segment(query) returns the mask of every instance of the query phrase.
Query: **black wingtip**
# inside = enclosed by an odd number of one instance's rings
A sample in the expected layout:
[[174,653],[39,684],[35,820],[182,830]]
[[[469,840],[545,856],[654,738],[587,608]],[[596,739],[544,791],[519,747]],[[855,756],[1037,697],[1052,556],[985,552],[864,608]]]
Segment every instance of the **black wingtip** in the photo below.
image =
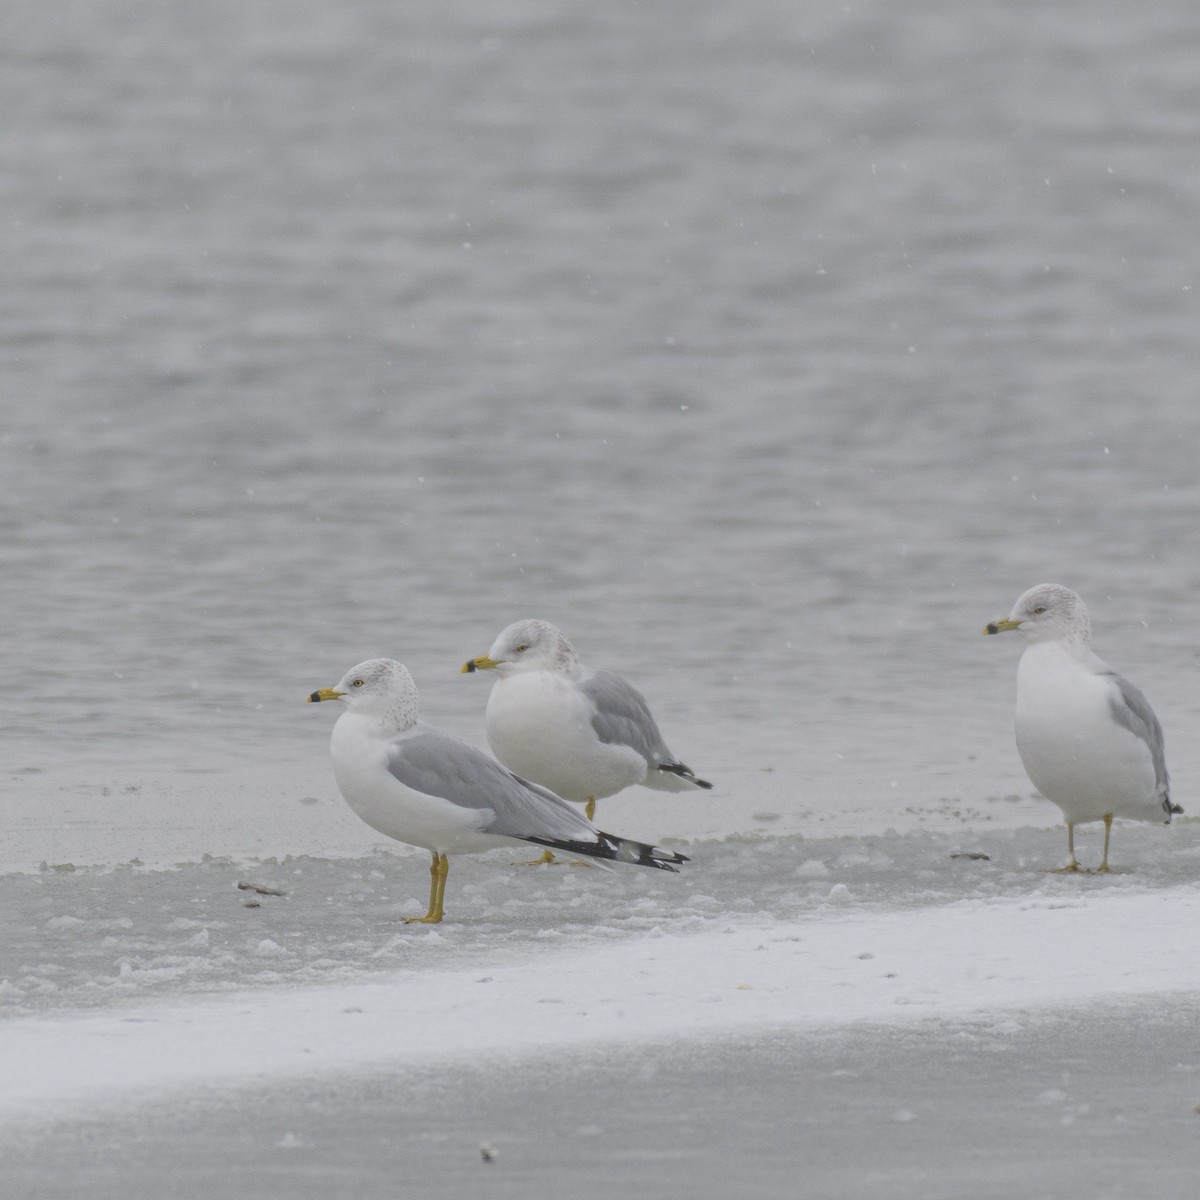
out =
[[691,769],[681,762],[670,762],[659,765],[658,770],[671,774],[686,780],[696,786],[704,789],[711,790],[713,786],[710,782],[696,777]]
[[667,851],[657,847],[604,833],[600,833],[597,841],[558,839],[536,836],[527,836],[523,840],[572,853],[614,861],[618,861],[678,873],[678,865],[690,861],[689,857],[678,852]]

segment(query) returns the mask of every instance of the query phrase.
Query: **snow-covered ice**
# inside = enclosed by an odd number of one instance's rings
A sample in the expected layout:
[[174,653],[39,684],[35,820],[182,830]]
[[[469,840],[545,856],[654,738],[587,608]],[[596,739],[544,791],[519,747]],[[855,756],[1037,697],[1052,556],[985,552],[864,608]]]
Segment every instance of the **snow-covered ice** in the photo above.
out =
[[[996,821],[964,821],[953,802],[899,815],[860,834],[734,833],[689,839],[684,875],[520,865],[510,851],[456,858],[450,919],[436,927],[401,924],[425,902],[426,858],[394,844],[354,845],[354,816],[318,798],[271,808],[283,857],[205,853],[185,859],[178,828],[145,824],[150,862],[34,863],[36,821],[23,828],[24,869],[0,874],[0,1063],[0,1151],[26,1181],[58,1181],[60,1195],[100,1195],[116,1179],[129,1195],[154,1195],[173,1161],[217,1157],[180,1195],[203,1195],[280,1153],[297,1195],[316,1185],[312,1164],[403,1117],[410,1130],[399,1165],[413,1169],[441,1138],[455,1145],[458,1195],[481,1188],[479,1144],[497,1142],[488,1165],[511,1191],[569,1169],[507,1117],[514,1104],[553,1127],[569,1067],[581,1107],[562,1135],[585,1161],[619,1134],[622,1160],[681,1154],[664,1195],[685,1195],[751,1151],[763,1181],[783,1171],[787,1147],[713,1124],[702,1146],[691,1143],[723,1093],[758,1089],[738,1102],[805,1113],[804,1158],[831,1195],[921,1195],[962,1168],[969,1138],[988,1114],[1007,1139],[1028,1139],[1027,1111],[1059,1136],[1069,1129],[1106,1163],[1114,1129],[1194,1123],[1200,963],[1189,950],[1200,915],[1200,825],[1124,826],[1117,875],[1066,877],[1048,873],[1062,847],[1056,828],[1028,825],[1029,805],[999,798],[987,805]],[[894,1164],[920,1144],[937,1160],[914,1175],[870,1177],[827,1152],[841,1135],[815,1129],[835,1111]],[[1152,1161],[1159,1195],[1187,1195],[1174,1182],[1196,1158],[1192,1140],[1172,1140]],[[154,1134],[135,1171],[126,1155],[90,1176],[96,1121],[115,1147]],[[234,1114],[256,1129],[270,1111],[258,1152],[227,1157]],[[999,1196],[1012,1185],[1019,1154],[984,1153]],[[342,820],[347,839],[321,854],[311,841]],[[690,1115],[688,1130],[662,1127],[659,1103]],[[1109,1195],[1133,1195],[1130,1170],[1117,1164]],[[613,1063],[628,1062],[632,1089],[618,1103]],[[355,1122],[328,1097],[349,1096],[369,1115]],[[792,1090],[797,1072],[824,1097],[817,1106]],[[454,1092],[493,1099],[455,1109],[437,1080]],[[352,1194],[389,1195],[383,1176]],[[1095,1076],[1085,1090],[1066,1079],[1084,1068]],[[941,1160],[929,1144],[935,1122],[943,1126]]]
[[[188,954],[145,954],[156,946],[142,933],[142,955],[121,954],[103,919],[90,924],[119,965],[115,978],[78,982],[126,999],[98,1010],[22,1017],[0,1024],[0,1112],[7,1116],[123,1091],[185,1087],[216,1080],[254,1081],[289,1074],[442,1059],[504,1059],[591,1044],[611,1046],[676,1037],[704,1038],[760,1030],[972,1018],[1146,996],[1168,1006],[1174,993],[1200,993],[1200,959],[1183,952],[1200,920],[1200,893],[1184,885],[1156,890],[1116,889],[1081,897],[1046,888],[1013,897],[980,896],[900,907],[811,905],[789,918],[762,912],[645,916],[661,905],[638,900],[630,919],[574,928],[571,940],[517,919],[533,936],[520,945],[509,935],[489,945],[474,931],[470,963],[451,928],[403,935],[382,929],[393,963],[369,973],[322,958],[288,985],[274,967],[312,951],[251,935],[226,954],[225,991],[216,996],[178,987]],[[72,983],[46,963],[12,982],[36,1001]],[[265,986],[235,988],[230,973]],[[335,982],[303,982],[324,973],[342,976]],[[131,995],[163,994],[132,1005]]]

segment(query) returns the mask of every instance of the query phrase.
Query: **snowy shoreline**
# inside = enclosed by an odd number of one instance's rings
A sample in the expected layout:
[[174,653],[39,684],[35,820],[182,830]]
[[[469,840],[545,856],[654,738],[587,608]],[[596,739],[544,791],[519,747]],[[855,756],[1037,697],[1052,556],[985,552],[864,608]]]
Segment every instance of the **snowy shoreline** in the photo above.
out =
[[650,933],[575,947],[487,953],[471,966],[431,967],[315,987],[286,987],[193,997],[98,1013],[14,1018],[0,1024],[0,1112],[7,1121],[61,1110],[62,1105],[200,1085],[429,1061],[514,1056],[582,1046],[784,1029],[985,1017],[1002,1024],[1012,1012],[1080,1006],[1103,1000],[1158,1001],[1172,993],[1200,991],[1200,962],[1183,953],[1200,918],[1200,891],[1186,886],[1150,892],[1096,894],[1075,900],[1052,897],[976,900],[917,910],[825,913],[794,922],[718,918],[701,934]]

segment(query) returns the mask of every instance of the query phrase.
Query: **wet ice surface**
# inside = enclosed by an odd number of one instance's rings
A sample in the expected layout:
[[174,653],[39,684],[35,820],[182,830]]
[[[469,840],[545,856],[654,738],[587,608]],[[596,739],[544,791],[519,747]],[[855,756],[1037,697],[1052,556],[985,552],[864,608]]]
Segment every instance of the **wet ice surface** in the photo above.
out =
[[[905,831],[829,837],[751,834],[685,841],[685,873],[518,866],[519,851],[452,859],[447,920],[438,927],[405,926],[399,918],[422,911],[427,879],[425,856],[383,848],[345,857],[212,858],[171,867],[57,865],[0,875],[0,1151],[8,1196],[246,1197],[543,1196],[694,1195],[874,1197],[1053,1196],[1069,1185],[1105,1197],[1191,1197],[1200,1160],[1193,1108],[1200,1100],[1200,975],[1187,948],[1199,918],[1200,822],[1116,826],[1113,876],[1048,874],[1065,853],[1062,827],[986,827],[941,808],[937,828],[912,828],[931,813],[910,813]],[[1080,859],[1098,861],[1101,830],[1080,830]]]
[[1200,1007],[1192,996],[1167,1004],[1111,1003],[1057,1012],[812,1031],[794,1028],[695,1040],[654,1040],[626,1053],[592,1046],[510,1058],[498,1050],[477,1058],[284,1079],[238,1087],[202,1085],[164,1097],[63,1112],[55,1123],[15,1121],[0,1130],[7,1194],[147,1198],[237,1195],[241,1198],[391,1198],[396,1195],[609,1198],[614,1195],[698,1196],[889,1198],[1053,1198],[1070,1193],[1128,1200],[1191,1198],[1200,1161],[1194,1105],[1200,1100]]
[[[193,993],[296,984],[339,983],[373,973],[463,965],[512,950],[574,948],[656,932],[684,937],[744,919],[795,920],[862,910],[884,912],[996,899],[1075,904],[1100,895],[1153,891],[1193,883],[1200,865],[1200,826],[1184,819],[1169,828],[1121,823],[1114,832],[1114,875],[1073,877],[1046,873],[1066,857],[1062,828],[891,834],[857,838],[733,837],[685,846],[692,859],[678,876],[630,868],[610,872],[587,866],[523,867],[518,851],[453,857],[447,893],[447,921],[436,927],[403,924],[402,917],[423,913],[428,885],[425,856],[380,850],[358,858],[330,860],[309,856],[242,862],[216,858],[157,871],[129,865],[106,868],[47,867],[36,873],[0,875],[0,1014],[46,1013]],[[1099,860],[1099,826],[1082,828],[1076,840],[1083,863]],[[281,897],[238,887],[241,883],[282,891]]]
[[399,1197],[639,1196],[844,1197],[848,1200],[958,1200],[962,1197],[1035,1200],[1072,1194],[1133,1200],[1191,1198],[1200,1161],[1194,1107],[1200,1098],[1200,1011],[1194,998],[1167,1007],[1109,1003],[1071,1012],[898,1027],[863,1025],[840,1031],[774,1031],[695,1042],[658,1041],[624,1055],[594,1049],[521,1058],[428,1064],[236,1088],[201,1087],[162,1102],[76,1114],[53,1125],[11,1126],[0,1134],[8,1195],[163,1197]]

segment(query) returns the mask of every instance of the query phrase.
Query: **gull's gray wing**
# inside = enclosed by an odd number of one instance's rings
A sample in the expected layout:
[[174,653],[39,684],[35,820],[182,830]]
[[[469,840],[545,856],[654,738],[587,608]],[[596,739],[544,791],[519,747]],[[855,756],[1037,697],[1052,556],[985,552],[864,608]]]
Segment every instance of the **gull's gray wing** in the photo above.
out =
[[1109,696],[1110,712],[1117,723],[1143,741],[1150,751],[1155,772],[1156,790],[1169,822],[1171,813],[1178,810],[1171,803],[1169,793],[1169,781],[1165,758],[1164,741],[1161,726],[1148,701],[1140,689],[1110,669],[1101,673],[1107,675],[1112,684]]
[[484,753],[448,735],[419,727],[417,733],[395,739],[386,766],[397,780],[414,791],[437,796],[463,808],[492,814],[479,828],[484,832],[519,838],[534,836],[595,841],[595,831],[580,811],[550,791],[517,776]]
[[590,722],[601,742],[629,747],[641,755],[652,768],[675,761],[662,736],[643,696],[619,675],[606,671],[595,671],[578,685],[595,709]]
[[629,747],[644,758],[650,770],[656,770],[667,776],[676,776],[700,788],[710,789],[712,785],[708,781],[697,778],[692,770],[676,758],[667,746],[643,696],[619,675],[606,671],[595,671],[579,683],[580,690],[593,706],[591,724],[601,742]]

